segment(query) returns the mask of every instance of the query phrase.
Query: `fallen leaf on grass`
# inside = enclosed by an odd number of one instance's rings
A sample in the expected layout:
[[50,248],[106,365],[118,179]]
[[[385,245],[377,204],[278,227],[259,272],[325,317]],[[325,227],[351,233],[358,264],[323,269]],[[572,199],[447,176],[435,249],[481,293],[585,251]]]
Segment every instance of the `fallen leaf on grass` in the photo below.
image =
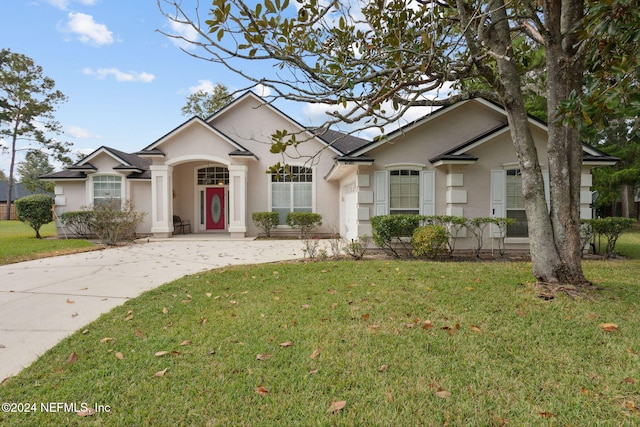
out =
[[318,348],[316,349],[315,349],[309,357],[312,359],[314,359],[318,357],[320,353],[320,349]]
[[553,413],[547,412],[540,412],[540,416],[543,418],[553,418],[555,415]]
[[273,357],[272,356],[271,354],[270,354],[258,354],[256,357],[257,360],[262,361],[267,360]]
[[333,412],[333,413],[341,411],[346,405],[346,401],[335,401],[337,402],[332,402],[332,403],[328,409],[329,412]]
[[260,385],[257,388],[256,386],[255,392],[263,396],[268,394],[269,392],[266,388]]
[[162,309],[162,313],[166,315],[167,313],[168,315],[169,310],[165,307]]
[[135,335],[139,338],[144,338],[143,332],[138,329],[135,331]]
[[124,320],[127,321],[128,321],[132,320],[134,316],[132,315],[134,314],[128,314],[130,315],[126,316]]
[[208,292],[204,294],[209,298],[211,298],[212,294],[213,293]]
[[165,351],[160,351],[153,354],[157,357],[161,357],[166,355],[170,353],[171,352]]
[[451,397],[451,392],[444,390],[440,390],[436,392],[436,396],[440,398],[446,398],[444,399]]
[[280,342],[279,346],[284,347],[289,347],[293,345],[294,344],[290,341],[285,342],[281,343]]
[[472,324],[471,326],[470,324],[470,330],[471,330],[477,333],[482,333],[481,329],[478,327]]
[[191,344],[191,340],[185,340],[183,341],[178,345],[182,346],[186,346]]
[[602,323],[598,325],[603,331],[610,332],[617,332],[618,330],[618,325],[613,323]]
[[378,368],[378,372],[383,372],[387,370],[388,369],[388,365],[384,364],[386,365],[382,365]]
[[114,339],[110,337],[107,337],[100,339],[100,343],[103,343],[108,342],[113,340]]
[[310,308],[310,304],[304,304],[300,307],[304,309],[308,309]]
[[166,368],[162,370],[154,373],[153,377],[163,377],[168,370],[168,368]]
[[630,377],[627,377],[621,382],[626,383],[633,384],[637,381],[636,380]]
[[386,392],[387,399],[390,401],[393,401],[394,400],[393,395],[391,392]]
[[429,329],[433,326],[431,321],[429,320],[425,320],[422,326],[422,329]]
[[72,352],[68,357],[66,360],[66,363],[69,364],[73,363],[77,361],[77,354],[74,352]]
[[361,319],[363,321],[367,321],[369,318],[370,316],[371,315],[367,313],[363,315],[362,314]]
[[81,333],[84,335],[88,334],[89,333],[89,329],[84,329]]
[[120,360],[123,360],[124,358],[123,353],[119,352],[115,352],[115,357]]
[[93,415],[97,412],[96,411],[95,409],[91,407],[87,407],[87,409],[80,411],[76,411],[76,414],[81,417],[85,417]]

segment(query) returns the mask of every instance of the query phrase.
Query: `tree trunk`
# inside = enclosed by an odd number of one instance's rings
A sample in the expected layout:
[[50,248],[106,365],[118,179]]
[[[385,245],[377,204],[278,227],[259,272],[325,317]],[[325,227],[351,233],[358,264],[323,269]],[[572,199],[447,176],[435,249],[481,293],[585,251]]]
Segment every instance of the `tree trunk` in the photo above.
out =
[[[491,3],[491,20],[495,23],[485,35],[485,41],[496,58],[500,80],[502,84],[500,93],[507,115],[512,139],[517,154],[522,177],[523,197],[529,229],[529,241],[534,275],[539,282],[559,284],[566,283],[577,283],[566,272],[556,240],[555,230],[550,217],[545,197],[544,181],[536,147],[530,129],[529,118],[524,103],[524,99],[521,88],[521,81],[517,66],[511,57],[513,55],[510,31],[503,1],[497,0]],[[583,282],[584,278],[577,281]]]
[[627,184],[623,184],[621,188],[621,216],[625,218],[630,218],[630,186]]
[[584,5],[582,0],[545,0],[544,7],[546,34],[547,94],[548,124],[548,157],[550,197],[550,215],[556,247],[562,263],[557,267],[556,278],[560,283],[583,285],[589,283],[584,276],[581,263],[582,249],[579,232],[580,222],[580,189],[583,151],[579,132],[576,128],[562,125],[557,115],[560,102],[569,98],[572,93],[580,94],[583,80],[583,60],[576,51],[579,45],[578,32],[582,24]]

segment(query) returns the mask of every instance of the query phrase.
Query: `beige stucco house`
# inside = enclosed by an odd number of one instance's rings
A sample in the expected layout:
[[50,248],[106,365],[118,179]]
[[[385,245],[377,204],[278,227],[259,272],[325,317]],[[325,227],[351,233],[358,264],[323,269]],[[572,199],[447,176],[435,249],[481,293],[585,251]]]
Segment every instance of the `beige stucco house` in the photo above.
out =
[[[233,236],[256,236],[260,232],[251,221],[251,212],[274,211],[281,213],[282,225],[288,211],[308,211],[322,214],[323,224],[318,233],[338,232],[348,240],[371,234],[371,216],[398,213],[418,213],[428,215],[515,217],[519,224],[509,229],[506,244],[513,248],[526,246],[528,233],[522,203],[520,175],[504,109],[484,99],[469,100],[436,111],[375,141],[369,141],[331,131],[316,136],[292,119],[251,92],[247,92],[207,119],[192,118],[136,153],[126,153],[107,147],[100,148],[66,170],[42,178],[55,182],[56,206],[58,214],[92,205],[109,196],[132,201],[136,210],[148,213],[138,233],[166,237],[174,232],[173,215],[190,221],[193,233],[223,233]],[[292,174],[273,175],[265,172],[283,158],[270,152],[272,133],[285,129],[307,140],[297,147],[298,158],[286,158]],[[591,167],[613,164],[616,159],[585,145],[582,178],[581,216],[591,217]],[[546,169],[547,125],[532,118],[529,123],[538,148],[542,170]],[[471,238],[462,238],[457,245],[471,247]],[[292,231],[280,224],[278,231],[284,233]]]

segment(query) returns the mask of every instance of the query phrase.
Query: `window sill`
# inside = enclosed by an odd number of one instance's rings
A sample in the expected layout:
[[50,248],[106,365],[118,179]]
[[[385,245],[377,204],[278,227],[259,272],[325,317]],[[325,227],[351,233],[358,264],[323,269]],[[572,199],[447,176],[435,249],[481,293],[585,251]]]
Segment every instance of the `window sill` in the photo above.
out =
[[505,244],[528,244],[529,242],[529,238],[505,238]]

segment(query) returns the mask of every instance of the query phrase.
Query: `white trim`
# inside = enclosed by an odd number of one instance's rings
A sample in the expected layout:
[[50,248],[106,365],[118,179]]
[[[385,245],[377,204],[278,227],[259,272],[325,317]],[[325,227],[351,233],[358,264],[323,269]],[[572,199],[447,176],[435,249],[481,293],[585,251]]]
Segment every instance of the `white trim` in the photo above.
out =
[[385,164],[384,166],[387,171],[396,170],[414,170],[423,171],[426,166],[425,164],[415,163],[393,163],[389,164]]

